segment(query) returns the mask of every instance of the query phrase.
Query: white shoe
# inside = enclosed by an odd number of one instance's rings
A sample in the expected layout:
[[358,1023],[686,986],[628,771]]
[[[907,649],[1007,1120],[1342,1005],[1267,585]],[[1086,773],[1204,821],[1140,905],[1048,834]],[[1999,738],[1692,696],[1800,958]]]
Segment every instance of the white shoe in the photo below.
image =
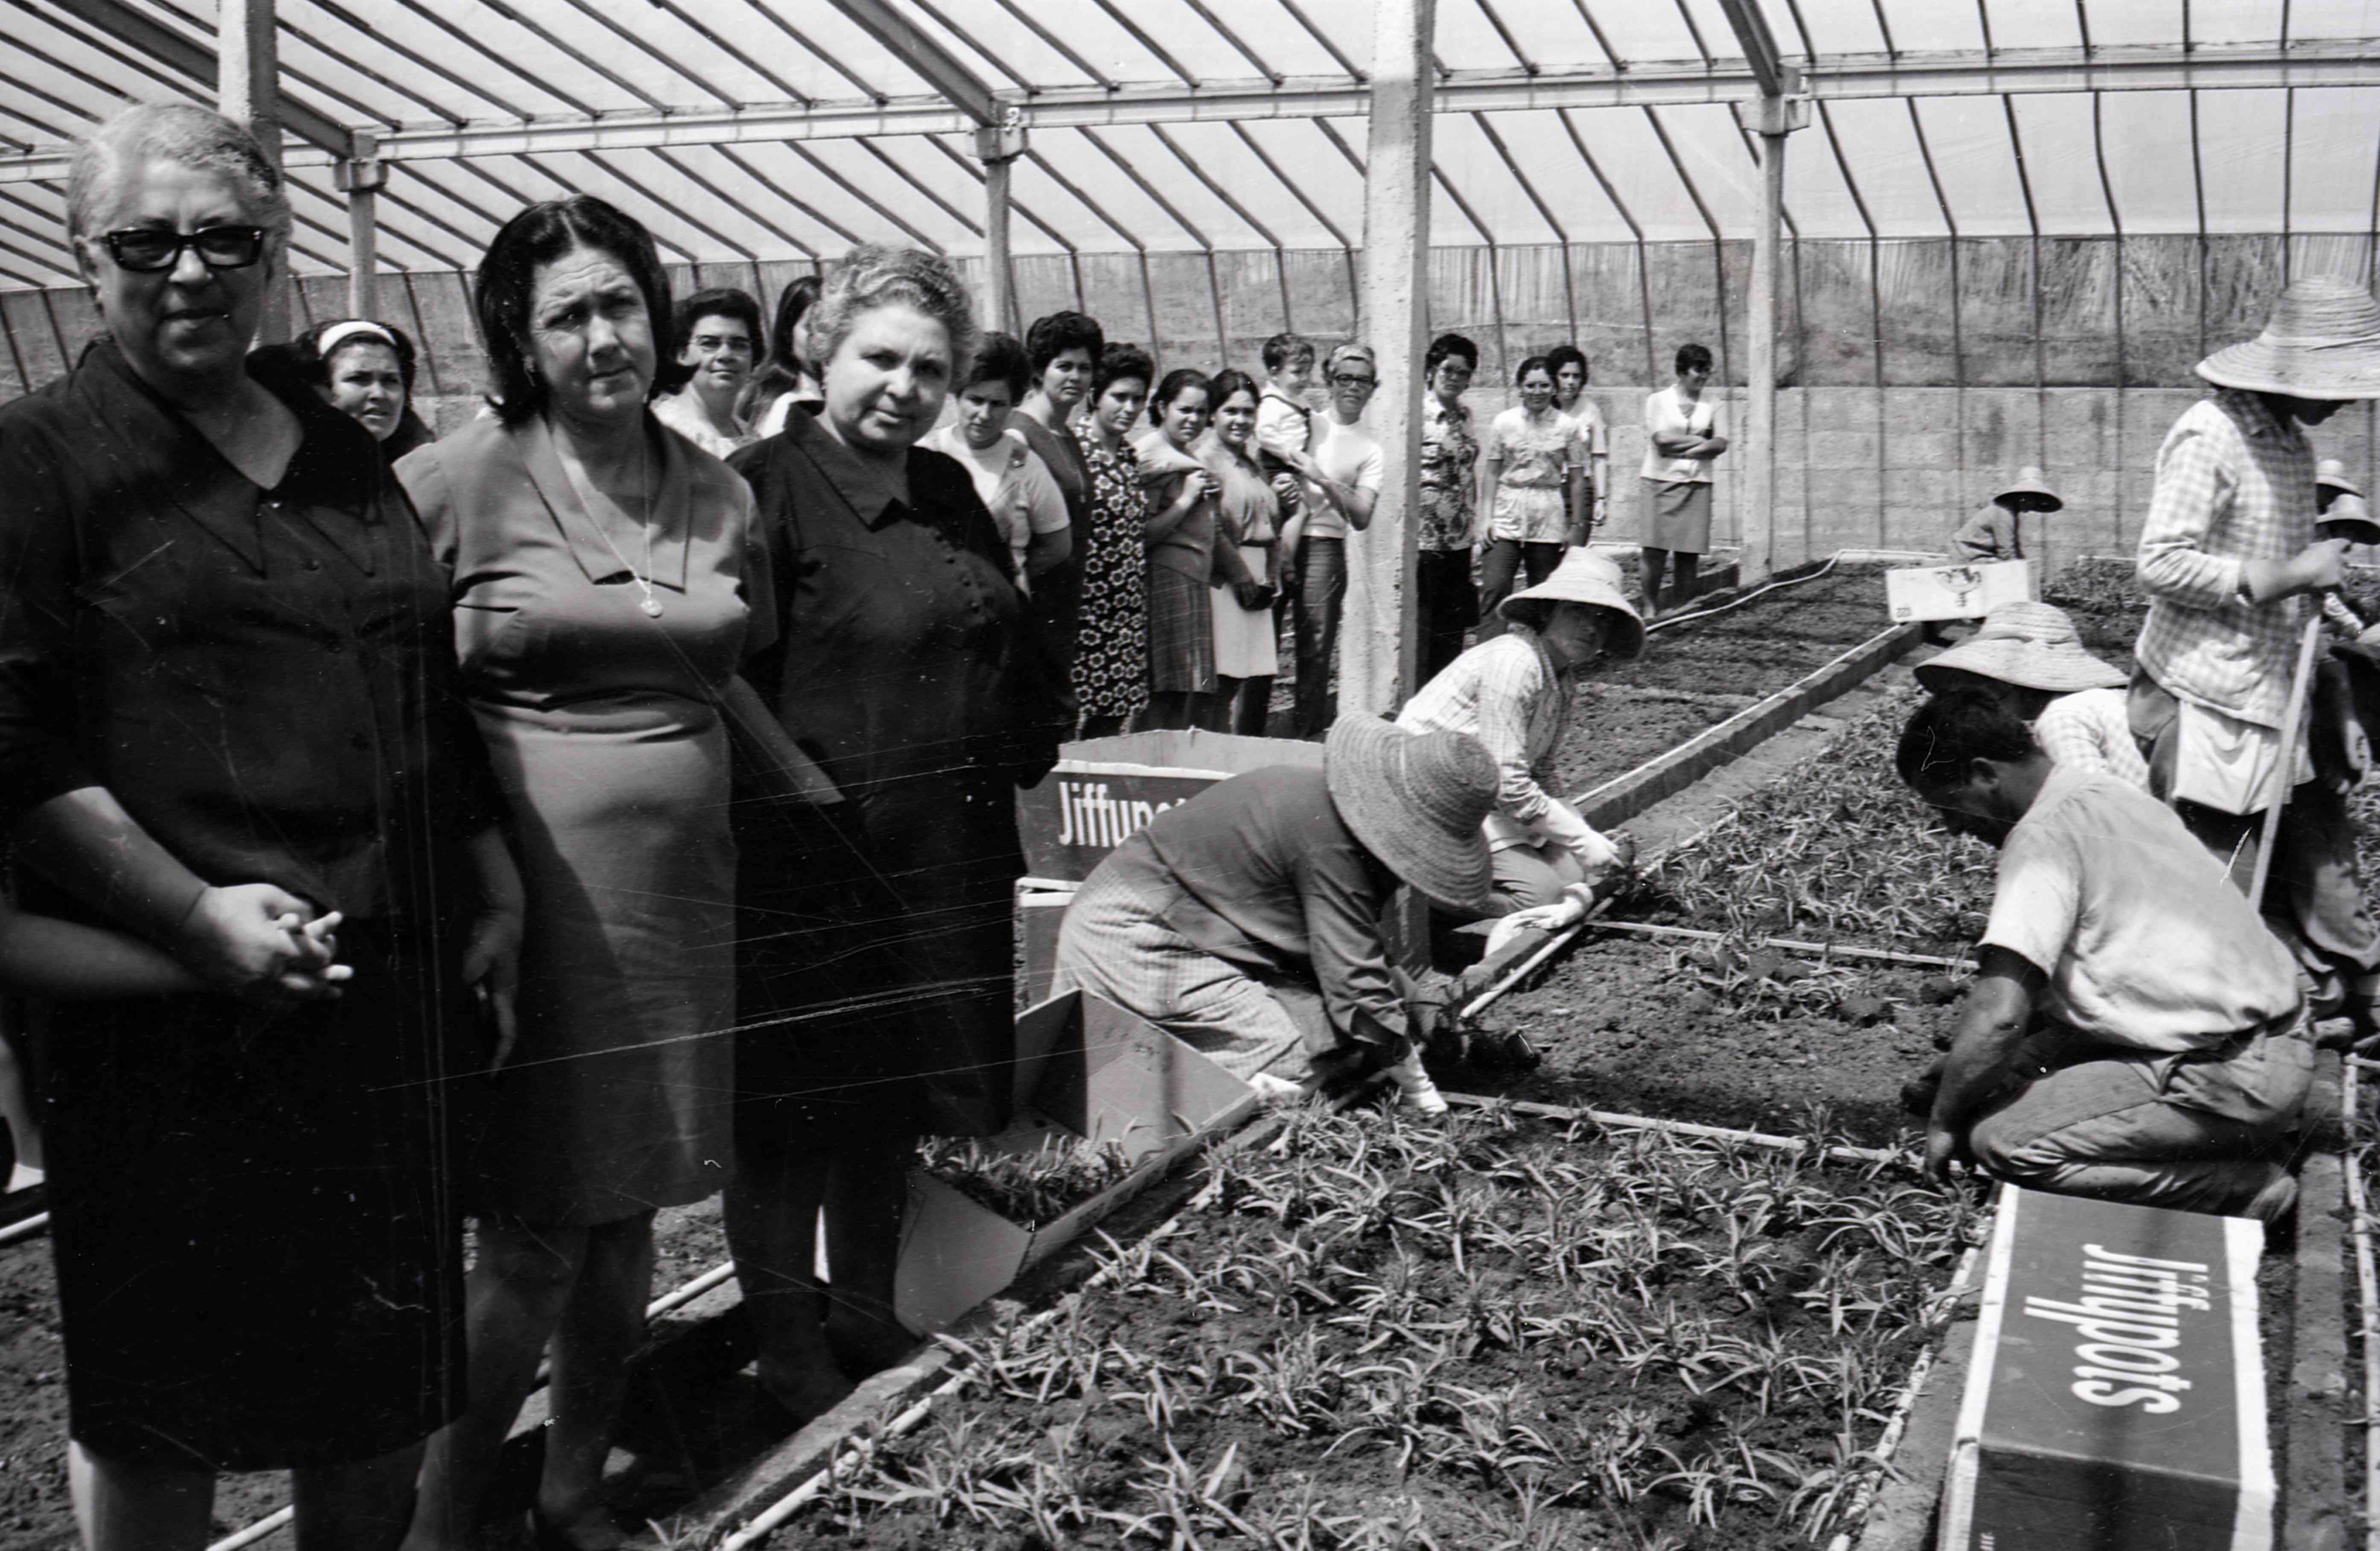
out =
[[1400,1092],[1402,1105],[1425,1114],[1437,1115],[1448,1113],[1450,1106],[1424,1067],[1418,1049],[1409,1052],[1406,1058],[1388,1070]]

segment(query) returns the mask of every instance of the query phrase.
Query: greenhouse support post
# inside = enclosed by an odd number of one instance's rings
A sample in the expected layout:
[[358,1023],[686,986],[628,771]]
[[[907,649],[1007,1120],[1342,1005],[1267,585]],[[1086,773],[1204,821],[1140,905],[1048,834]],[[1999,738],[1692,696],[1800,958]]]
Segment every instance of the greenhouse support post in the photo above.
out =
[[[280,168],[282,134],[275,30],[275,0],[223,0],[217,11],[218,107],[225,116],[248,126],[276,169]],[[290,333],[290,283],[285,278],[268,288],[256,338],[260,343],[285,340]]]
[[346,196],[349,228],[348,312],[352,318],[377,317],[377,195],[386,185],[387,168],[377,156],[377,138],[372,130],[360,130],[356,133],[353,155],[337,165],[337,188]]
[[1346,627],[1342,633],[1339,711],[1375,714],[1392,711],[1412,689],[1419,640],[1415,598],[1416,536],[1412,523],[1417,500],[1421,402],[1417,370],[1427,349],[1434,0],[1381,0],[1375,11],[1374,76],[1369,85],[1369,138],[1365,167],[1364,280],[1358,328],[1375,350],[1380,382],[1369,413],[1385,457],[1381,498],[1366,530],[1350,535]]
[[998,123],[976,130],[975,146],[985,174],[985,234],[983,319],[986,329],[1022,333],[1015,309],[1011,248],[1011,174],[1015,160],[1025,152],[1026,142],[1021,110],[1008,105]]
[[1757,104],[1761,183],[1749,300],[1750,360],[1746,432],[1751,443],[1743,465],[1745,495],[1741,533],[1740,577],[1747,585],[1767,576],[1773,565],[1777,459],[1777,357],[1784,162],[1790,130],[1807,122],[1808,103],[1779,94],[1764,96]]

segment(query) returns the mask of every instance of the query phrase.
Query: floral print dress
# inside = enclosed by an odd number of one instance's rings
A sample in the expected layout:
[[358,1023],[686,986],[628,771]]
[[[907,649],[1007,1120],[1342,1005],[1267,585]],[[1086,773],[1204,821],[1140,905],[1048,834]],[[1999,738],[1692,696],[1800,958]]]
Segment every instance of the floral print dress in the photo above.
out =
[[1130,717],[1144,709],[1149,700],[1144,529],[1148,501],[1136,457],[1128,442],[1110,451],[1087,435],[1081,443],[1090,479],[1092,513],[1088,545],[1082,559],[1079,644],[1071,683],[1083,717]]

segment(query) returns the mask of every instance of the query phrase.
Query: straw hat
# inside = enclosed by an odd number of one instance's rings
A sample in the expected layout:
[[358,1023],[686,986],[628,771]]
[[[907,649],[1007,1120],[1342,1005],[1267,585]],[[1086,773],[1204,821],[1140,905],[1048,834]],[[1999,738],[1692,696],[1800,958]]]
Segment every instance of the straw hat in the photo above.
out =
[[1401,879],[1444,905],[1467,913],[1484,913],[1490,903],[1492,873],[1482,825],[1499,799],[1499,778],[1494,759],[1475,739],[1455,733],[1411,733],[1380,718],[1357,713],[1342,716],[1330,730],[1325,747],[1325,775],[1334,806],[1359,842]]
[[1512,593],[1499,603],[1499,613],[1511,620],[1511,605],[1526,600],[1581,603],[1608,611],[1614,616],[1607,649],[1616,656],[1634,656],[1641,650],[1645,635],[1643,620],[1626,596],[1620,569],[1613,561],[1585,547],[1569,548],[1554,572],[1538,585]]
[[1996,503],[2005,502],[2010,496],[2028,495],[2047,503],[2046,508],[2036,508],[2050,511],[2063,510],[2063,500],[2046,484],[2044,471],[2034,465],[2022,467],[2015,481],[2000,491],[1993,498]]
[[2293,282],[2282,293],[2265,330],[2256,339],[2229,346],[2197,363],[2197,375],[2218,386],[2321,400],[2360,400],[2380,398],[2380,303],[2362,286],[2337,277],[2314,277]]
[[2348,478],[2345,466],[2341,460],[2335,458],[2324,458],[2317,463],[2315,482],[2319,486],[2327,486],[2352,495],[2361,496],[2364,493]]
[[1937,693],[1948,687],[1939,676],[1947,671],[1957,670],[2027,688],[2063,693],[2095,687],[2115,688],[2128,685],[2130,675],[2086,652],[2070,617],[2060,608],[2022,600],[1992,608],[1973,636],[1913,670],[1923,685]]

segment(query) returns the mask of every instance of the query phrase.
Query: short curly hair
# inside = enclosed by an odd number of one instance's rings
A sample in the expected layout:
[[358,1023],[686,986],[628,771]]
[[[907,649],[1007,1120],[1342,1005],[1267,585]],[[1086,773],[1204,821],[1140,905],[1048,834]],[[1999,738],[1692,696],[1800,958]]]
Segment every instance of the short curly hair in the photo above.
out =
[[1062,311],[1036,319],[1028,328],[1026,338],[1029,369],[1037,385],[1052,361],[1069,350],[1085,349],[1095,364],[1100,357],[1107,343],[1099,321],[1079,311]]
[[1142,382],[1145,392],[1155,381],[1155,363],[1147,352],[1133,345],[1120,342],[1107,345],[1099,355],[1093,380],[1093,397],[1103,395],[1115,382],[1135,378]]
[[972,363],[978,337],[973,297],[948,259],[919,249],[891,245],[867,244],[853,248],[829,273],[819,298],[806,318],[811,369],[820,376],[864,314],[885,306],[908,305],[941,324],[949,335],[953,382],[963,382]]

